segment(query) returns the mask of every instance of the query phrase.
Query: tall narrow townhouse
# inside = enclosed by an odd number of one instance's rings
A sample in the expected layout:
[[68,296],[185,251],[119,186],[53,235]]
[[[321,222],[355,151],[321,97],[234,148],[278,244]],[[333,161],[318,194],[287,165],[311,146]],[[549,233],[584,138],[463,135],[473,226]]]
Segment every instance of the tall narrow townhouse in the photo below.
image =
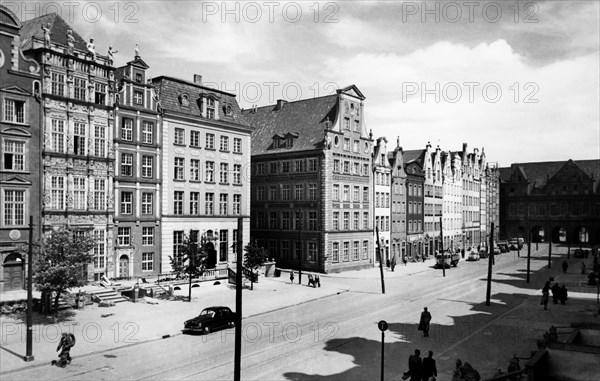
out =
[[403,262],[406,257],[406,221],[407,215],[406,213],[407,177],[404,164],[403,152],[398,136],[396,148],[387,154],[391,169],[391,213],[392,223],[390,235],[391,249],[391,255],[395,258],[397,263]]
[[406,170],[406,182],[407,190],[406,203],[407,209],[406,213],[407,225],[407,261],[415,261],[422,258],[425,253],[424,246],[425,241],[424,226],[424,192],[425,172],[422,164],[426,150],[408,150],[404,152],[404,159]]
[[461,154],[462,162],[463,198],[462,206],[463,218],[463,232],[465,236],[466,247],[477,247],[481,242],[480,217],[480,180],[479,167],[477,164],[479,160],[479,156],[478,149],[474,149],[473,153],[467,153],[467,143],[463,143],[463,149]]
[[[373,167],[374,175],[373,179],[374,199],[374,226],[379,228],[379,240],[381,253],[381,257],[386,265],[391,260],[390,245],[391,209],[391,173],[392,169],[388,160],[387,141],[386,137],[381,137],[376,140],[373,155]],[[379,260],[377,249],[377,233],[374,234],[375,250],[375,260]]]
[[162,220],[161,273],[169,273],[172,269],[170,258],[177,260],[181,257],[181,246],[185,236],[193,240],[206,240],[209,255],[207,267],[223,271],[228,265],[236,261],[238,218],[243,218],[243,246],[249,242],[250,227],[250,182],[247,173],[250,167],[251,129],[245,121],[234,94],[202,86],[202,76],[195,75],[193,82],[171,77],[161,76],[152,80],[158,97],[162,114],[159,130],[162,134],[162,180],[161,195]]
[[29,241],[29,219],[33,217],[33,238],[37,241],[40,237],[40,146],[40,94],[41,90],[40,67],[35,61],[25,58],[21,49],[22,39],[20,35],[22,24],[15,14],[0,4],[0,92],[0,292],[24,289],[26,276],[26,259],[18,248],[26,246]]
[[463,250],[462,220],[462,174],[461,176],[462,163],[458,152],[446,151],[442,153],[442,172],[443,194],[443,243],[444,249]]
[[161,273],[161,201],[160,197],[162,166],[160,117],[157,111],[157,98],[147,72],[149,67],[136,51],[134,58],[123,66],[116,69],[115,77],[118,82],[115,109],[116,116],[115,121],[114,142],[116,164],[114,187],[115,199],[117,203],[114,220],[115,226],[113,234],[116,238],[116,243],[113,260],[117,265],[114,276],[122,278],[135,277],[143,277]]
[[[497,164],[492,165],[488,164],[486,168],[486,181],[487,183],[486,190],[487,203],[486,201],[487,213],[488,235],[493,234],[495,243],[499,239],[500,227],[499,209],[500,207],[499,199],[500,193],[500,173]],[[494,223],[494,229],[492,232],[491,224]]]
[[254,129],[252,136],[252,236],[269,251],[280,267],[323,272],[333,272],[373,266],[373,180],[372,161],[373,143],[372,134],[367,132],[364,120],[364,97],[358,88],[354,85],[339,90],[333,95],[291,102],[279,101],[274,105],[248,110],[243,113]]
[[87,43],[58,14],[49,14],[24,22],[21,34],[26,55],[33,57],[42,67],[41,85],[42,113],[42,183],[43,201],[42,208],[43,230],[47,231],[58,226],[66,226],[83,234],[93,234],[97,242],[93,250],[94,260],[87,270],[88,280],[99,280],[103,274],[114,274],[116,267],[111,255],[113,248],[113,197],[114,149],[111,141],[114,121],[113,93],[114,83],[114,70],[108,57],[96,53],[93,41]]
[[485,247],[489,246],[488,226],[489,226],[487,211],[488,211],[487,204],[487,186],[486,171],[487,163],[484,149],[482,146],[481,152],[479,156],[474,164],[477,169],[476,173],[480,174],[479,175],[478,183],[479,181],[479,211],[480,219],[479,223],[480,237],[480,246]]
[[442,187],[441,164],[441,151],[439,147],[434,151],[428,141],[422,163],[425,172],[424,189],[424,223],[425,245],[424,250],[427,256],[431,256],[435,254],[435,250],[439,250],[441,246],[440,235],[440,219],[442,215]]

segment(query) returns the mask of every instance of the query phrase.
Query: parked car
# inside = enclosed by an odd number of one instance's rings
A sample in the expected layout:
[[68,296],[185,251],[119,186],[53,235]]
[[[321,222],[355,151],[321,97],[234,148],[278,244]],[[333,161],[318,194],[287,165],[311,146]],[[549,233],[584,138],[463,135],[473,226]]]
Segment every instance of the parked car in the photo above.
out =
[[488,253],[487,246],[482,245],[482,246],[479,247],[478,253],[480,258],[484,259],[488,257]]
[[236,313],[232,311],[229,307],[219,306],[214,306],[203,309],[197,317],[184,322],[184,327],[183,332],[186,333],[195,333],[194,332],[207,334],[216,330],[224,328],[234,327],[236,320]]
[[509,246],[510,250],[519,250],[523,248],[524,241],[523,238],[511,238],[509,241]]
[[582,249],[575,249],[573,253],[573,256],[576,258],[588,258],[589,254],[590,254],[590,250]]
[[457,267],[457,265],[460,259],[460,254],[458,253],[454,253],[446,252],[442,254],[440,253],[439,252],[436,256],[436,268],[442,268],[443,266],[447,268],[451,267]]
[[467,252],[467,261],[477,261],[480,259],[480,255],[476,250],[468,249]]
[[499,246],[496,244],[494,244],[493,251],[494,255],[502,253],[501,252]]
[[510,251],[508,241],[504,240],[499,240],[497,244],[497,245],[499,249],[500,253],[505,253]]

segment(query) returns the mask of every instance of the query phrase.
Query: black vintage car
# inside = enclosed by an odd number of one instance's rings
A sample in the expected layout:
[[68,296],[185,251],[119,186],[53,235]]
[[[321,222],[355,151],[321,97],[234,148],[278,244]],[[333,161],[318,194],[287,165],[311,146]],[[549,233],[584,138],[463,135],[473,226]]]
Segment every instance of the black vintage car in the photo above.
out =
[[200,315],[192,319],[185,321],[183,332],[186,333],[209,333],[219,329],[234,327],[236,320],[236,313],[232,311],[229,307],[219,306],[204,308],[200,314]]

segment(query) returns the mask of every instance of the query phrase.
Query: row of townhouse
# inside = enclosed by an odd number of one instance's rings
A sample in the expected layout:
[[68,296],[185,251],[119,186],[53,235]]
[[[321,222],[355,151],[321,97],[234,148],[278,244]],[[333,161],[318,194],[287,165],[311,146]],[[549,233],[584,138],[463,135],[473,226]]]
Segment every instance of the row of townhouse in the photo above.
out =
[[23,288],[25,260],[19,249],[29,241],[29,217],[33,218],[33,240],[40,240],[45,233],[62,226],[78,232],[92,234],[96,241],[93,263],[85,270],[88,280],[99,280],[103,274],[113,278],[145,277],[171,271],[170,257],[179,257],[184,235],[208,240],[210,267],[224,267],[236,257],[238,218],[244,218],[243,235],[245,243],[249,238],[250,191],[247,172],[250,164],[250,129],[242,115],[234,95],[203,86],[200,75],[190,82],[166,76],[151,79],[137,46],[133,59],[120,67],[115,67],[111,47],[106,55],[97,54],[92,40],[86,43],[58,14],[48,14],[22,23],[8,8],[0,6],[0,69],[2,74],[0,132],[0,292]]

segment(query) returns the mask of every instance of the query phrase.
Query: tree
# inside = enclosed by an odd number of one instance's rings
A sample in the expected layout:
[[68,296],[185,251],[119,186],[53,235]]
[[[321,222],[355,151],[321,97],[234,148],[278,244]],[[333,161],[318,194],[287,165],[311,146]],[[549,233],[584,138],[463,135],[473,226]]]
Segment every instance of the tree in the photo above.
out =
[[251,275],[250,279],[251,283],[251,290],[253,290],[254,277],[255,277],[254,273],[258,267],[262,266],[267,259],[267,250],[263,247],[259,247],[256,240],[251,240],[244,248],[245,252],[243,266],[251,270]]
[[199,243],[197,238],[184,235],[183,243],[180,246],[180,254],[174,257],[169,255],[169,257],[174,274],[179,278],[183,278],[187,276],[189,280],[189,290],[188,297],[190,303],[191,301],[191,291],[192,279],[202,276],[206,268],[206,263],[208,259],[208,252],[206,248],[206,239],[203,237]]
[[96,241],[88,234],[77,234],[80,232],[65,228],[60,228],[46,236],[39,249],[39,254],[35,263],[35,272],[33,279],[39,290],[45,293],[55,292],[55,296],[52,311],[55,320],[60,296],[70,288],[81,287],[88,283],[84,270],[93,260],[93,256],[91,252]]

